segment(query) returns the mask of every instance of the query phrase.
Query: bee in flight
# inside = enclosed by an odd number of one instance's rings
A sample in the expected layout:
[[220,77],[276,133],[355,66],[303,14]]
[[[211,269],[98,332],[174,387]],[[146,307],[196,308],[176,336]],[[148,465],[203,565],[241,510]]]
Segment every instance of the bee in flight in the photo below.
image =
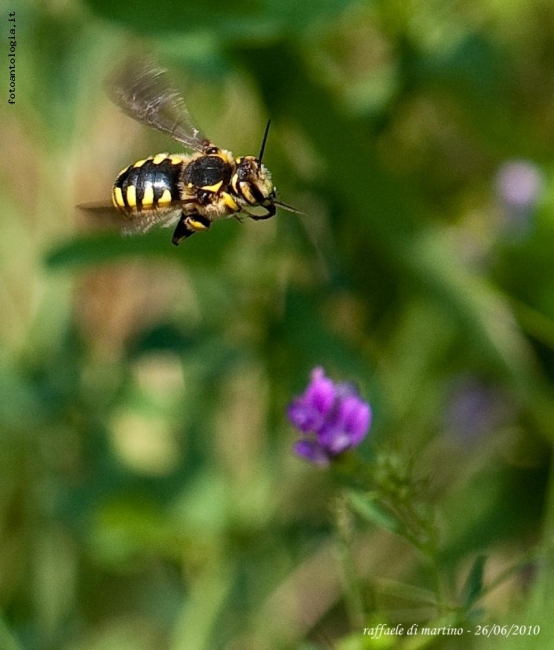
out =
[[196,232],[209,229],[213,221],[233,216],[239,219],[241,213],[255,220],[267,219],[274,216],[278,206],[295,213],[299,211],[277,200],[270,172],[262,163],[270,122],[266,126],[259,155],[234,158],[232,153],[216,146],[193,125],[183,98],[168,81],[166,71],[152,63],[130,60],[109,82],[109,95],[116,105],[129,116],[167,134],[193,152],[189,154],[158,154],[138,161],[122,170],[116,178],[112,191],[111,202],[85,204],[78,206],[87,211],[116,213],[124,233],[145,233],[154,226],[175,227],[171,241],[176,246]]

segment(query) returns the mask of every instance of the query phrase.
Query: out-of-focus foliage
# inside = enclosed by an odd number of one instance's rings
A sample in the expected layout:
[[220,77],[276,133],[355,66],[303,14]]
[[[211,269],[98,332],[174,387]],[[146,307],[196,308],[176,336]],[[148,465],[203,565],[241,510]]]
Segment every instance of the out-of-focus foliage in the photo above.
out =
[[[157,650],[417,647],[409,637],[368,638],[363,627],[435,621],[433,571],[395,535],[395,524],[376,506],[351,493],[355,518],[337,531],[332,505],[335,486],[329,474],[294,458],[285,405],[304,388],[311,368],[321,364],[335,380],[355,380],[373,408],[374,424],[360,455],[378,450],[384,462],[420,475],[426,498],[439,513],[437,552],[446,580],[444,597],[455,625],[457,609],[476,603],[472,624],[541,625],[541,634],[509,639],[441,636],[417,642],[436,648],[547,647],[554,603],[551,549],[554,521],[550,452],[554,434],[554,6],[545,0],[476,1],[468,3],[335,0],[202,0],[28,2],[4,9],[1,54],[7,55],[7,11],[17,12],[17,104],[7,105],[8,74],[0,77],[2,153],[0,172],[2,207],[0,318],[0,648],[10,650]],[[239,154],[257,153],[266,118],[273,122],[265,157],[282,199],[304,210],[303,216],[282,212],[268,222],[224,221],[174,249],[168,230],[133,239],[89,227],[73,209],[77,203],[107,198],[118,169],[153,152],[180,150],[178,145],[124,117],[107,101],[101,82],[128,52],[152,53],[173,69],[198,124],[216,143]],[[535,172],[535,193],[520,205],[496,174],[517,159]],[[502,575],[537,547],[533,562]]]

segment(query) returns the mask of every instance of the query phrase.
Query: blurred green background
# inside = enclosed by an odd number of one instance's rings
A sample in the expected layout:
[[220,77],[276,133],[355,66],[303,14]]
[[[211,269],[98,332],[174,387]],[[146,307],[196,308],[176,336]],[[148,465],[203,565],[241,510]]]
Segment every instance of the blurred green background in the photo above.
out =
[[[285,418],[286,404],[306,386],[311,368],[320,363],[335,380],[355,380],[374,409],[374,425],[359,454],[368,459],[375,448],[408,460],[428,482],[427,499],[438,511],[441,560],[449,577],[449,602],[458,607],[474,560],[485,553],[485,595],[473,623],[542,625],[538,638],[429,638],[421,648],[549,647],[554,578],[550,557],[554,523],[554,492],[550,487],[550,450],[554,433],[554,4],[546,0],[411,0],[289,0],[119,1],[18,0],[2,11],[2,57],[8,56],[8,11],[16,11],[17,47],[16,105],[7,104],[9,76],[3,65],[1,121],[0,444],[0,650],[225,650],[414,648],[413,639],[389,638],[376,642],[362,635],[363,626],[430,621],[434,615],[425,599],[433,581],[421,559],[401,539],[359,520],[350,535],[351,560],[370,613],[358,626],[349,615],[341,552],[330,505],[336,488],[328,474],[292,456],[294,433]],[[119,113],[106,98],[101,82],[131,52],[152,53],[173,70],[197,123],[217,144],[240,155],[257,153],[266,119],[273,119],[265,160],[283,200],[305,211],[305,217],[283,212],[265,222],[228,220],[174,248],[167,230],[132,239],[89,227],[73,209],[80,202],[107,199],[118,171],[140,157],[181,147]],[[538,545],[540,560],[501,581],[502,573]]]

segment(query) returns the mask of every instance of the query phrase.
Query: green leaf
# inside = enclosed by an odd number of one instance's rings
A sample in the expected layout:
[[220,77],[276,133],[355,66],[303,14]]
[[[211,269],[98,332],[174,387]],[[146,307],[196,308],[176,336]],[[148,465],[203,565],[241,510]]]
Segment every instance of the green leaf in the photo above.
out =
[[238,234],[238,230],[224,226],[236,224],[218,224],[219,227],[208,233],[202,233],[188,240],[179,247],[171,245],[171,230],[148,233],[145,237],[122,237],[117,234],[98,233],[69,240],[57,246],[46,254],[44,261],[47,268],[52,269],[83,267],[109,263],[135,257],[159,257],[181,261],[184,264],[203,263],[215,266],[223,251]]
[[348,492],[347,497],[350,507],[360,516],[367,521],[392,533],[399,534],[401,530],[400,522],[387,510],[379,503],[377,495],[373,493],[363,493],[353,490]]
[[463,589],[463,603],[469,608],[479,597],[483,590],[483,583],[484,569],[487,557],[484,555],[478,555],[475,559]]
[[94,13],[105,19],[150,35],[161,32],[182,32],[186,33],[203,32],[215,33],[219,38],[235,42],[247,39],[273,38],[290,34],[290,30],[297,32],[312,24],[315,20],[333,17],[351,4],[352,0],[313,0],[309,3],[296,2],[296,0],[283,0],[279,2],[268,0],[236,0],[232,3],[222,0],[205,0],[201,3],[183,2],[179,0],[163,0],[154,4],[148,0],[139,0],[131,4],[110,2],[110,0],[88,0],[87,4]]

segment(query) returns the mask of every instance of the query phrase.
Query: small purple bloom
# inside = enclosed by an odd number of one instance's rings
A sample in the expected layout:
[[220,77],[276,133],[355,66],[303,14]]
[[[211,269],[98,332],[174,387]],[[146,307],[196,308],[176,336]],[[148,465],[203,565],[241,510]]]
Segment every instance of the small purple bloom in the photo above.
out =
[[446,402],[445,419],[445,424],[453,439],[466,446],[476,443],[488,434],[506,423],[512,415],[512,407],[505,397],[499,390],[487,385],[477,377],[469,376],[460,376],[453,382]]
[[519,229],[526,228],[528,219],[540,199],[544,186],[544,177],[539,167],[530,161],[522,160],[509,160],[500,166],[496,175],[496,191],[502,205],[507,218],[513,226]]
[[336,384],[325,376],[324,370],[320,366],[312,370],[310,383],[303,394],[290,403],[287,414],[290,421],[300,432],[302,439],[295,444],[295,452],[305,459],[320,465],[327,465],[333,457],[351,448],[358,446],[367,434],[371,421],[371,409],[368,403],[361,399],[355,387],[347,382]]

